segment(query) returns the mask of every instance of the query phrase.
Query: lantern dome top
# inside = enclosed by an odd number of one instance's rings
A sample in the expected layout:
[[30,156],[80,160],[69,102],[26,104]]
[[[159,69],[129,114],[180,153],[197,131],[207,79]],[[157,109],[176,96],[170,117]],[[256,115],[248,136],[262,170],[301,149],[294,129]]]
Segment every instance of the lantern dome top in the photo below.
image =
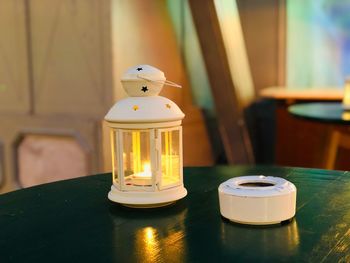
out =
[[183,119],[185,115],[175,103],[165,97],[157,96],[164,85],[168,85],[177,87],[181,87],[181,86],[170,81],[167,81],[163,72],[156,68],[148,65],[138,65],[128,69],[123,75],[121,80],[123,87],[129,96],[128,97],[117,102],[115,104],[109,111],[105,117],[106,121],[114,123],[162,123],[166,122],[179,121]]
[[105,117],[105,120],[109,122],[120,123],[149,123],[168,122],[182,120],[185,115],[177,105],[172,101],[164,97],[160,96],[153,96],[149,97],[128,97],[117,102],[109,111]]
[[160,70],[159,69],[149,65],[138,65],[128,69],[123,75],[121,79],[123,81],[137,81],[145,79],[147,79],[159,81],[165,81],[166,79],[164,74],[165,73]]
[[148,65],[138,65],[128,69],[123,75],[121,79],[122,84],[124,89],[129,96],[134,97],[144,97],[155,96],[159,94],[162,89],[164,85],[179,87],[181,88],[181,86],[177,84],[170,81],[166,80],[164,73],[160,70],[152,66]]

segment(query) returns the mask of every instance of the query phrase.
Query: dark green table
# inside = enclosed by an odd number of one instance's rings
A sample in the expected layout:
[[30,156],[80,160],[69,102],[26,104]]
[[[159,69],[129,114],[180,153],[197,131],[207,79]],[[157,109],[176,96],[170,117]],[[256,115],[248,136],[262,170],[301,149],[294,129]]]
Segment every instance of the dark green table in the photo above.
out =
[[323,103],[310,103],[296,104],[289,107],[288,110],[292,115],[306,119],[311,120],[329,123],[345,124],[350,125],[350,111],[344,111],[343,108],[342,103],[335,103],[325,102]]
[[[188,196],[171,207],[149,210],[133,210],[108,202],[107,195],[111,182],[111,174],[104,174],[39,186],[10,193],[0,196],[0,262],[194,262],[278,262],[282,261],[297,262],[350,262],[350,176],[349,172],[294,168],[262,167],[240,167],[185,168],[185,184],[188,190]],[[220,183],[232,177],[250,174],[261,174],[285,177],[294,183],[298,190],[296,219],[289,224],[270,227],[256,227],[237,225],[222,219],[219,212],[217,188]]]

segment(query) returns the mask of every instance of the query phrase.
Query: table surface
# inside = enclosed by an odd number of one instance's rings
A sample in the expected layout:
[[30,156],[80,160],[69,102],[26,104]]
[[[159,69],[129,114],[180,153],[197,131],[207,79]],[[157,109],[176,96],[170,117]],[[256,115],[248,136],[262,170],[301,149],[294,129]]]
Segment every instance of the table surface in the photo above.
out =
[[[221,166],[206,168],[184,168],[185,185],[188,190],[188,196],[174,205],[158,209],[140,210],[122,207],[109,201],[107,197],[111,182],[111,174],[103,174],[38,186],[0,195],[0,262],[7,262],[185,262],[231,262],[235,261],[274,262],[286,261],[299,262],[327,262],[350,261],[350,172],[295,168],[238,166]],[[289,224],[264,227],[238,225],[225,220],[220,216],[217,189],[220,183],[232,177],[252,174],[260,174],[283,177],[294,183],[297,188],[297,213],[295,219]]]
[[323,103],[310,103],[296,104],[289,107],[288,110],[292,115],[303,118],[316,121],[331,123],[346,124],[350,125],[350,111],[344,111],[341,103],[333,103],[325,102]]

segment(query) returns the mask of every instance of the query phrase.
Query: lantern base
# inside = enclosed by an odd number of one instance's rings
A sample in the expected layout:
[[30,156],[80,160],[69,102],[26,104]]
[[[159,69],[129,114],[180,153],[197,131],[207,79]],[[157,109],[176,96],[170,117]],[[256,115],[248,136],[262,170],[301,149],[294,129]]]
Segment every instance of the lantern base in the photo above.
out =
[[136,204],[120,204],[126,207],[133,208],[155,208],[167,206],[175,203],[177,201],[173,201],[169,202],[156,204],[140,204],[142,205]]
[[187,195],[187,191],[182,185],[180,186],[167,189],[161,191],[149,192],[127,191],[121,191],[117,189],[113,184],[111,190],[108,195],[109,200],[114,202],[119,203],[125,206],[135,208],[152,208],[166,206],[171,204],[180,199],[181,199]]

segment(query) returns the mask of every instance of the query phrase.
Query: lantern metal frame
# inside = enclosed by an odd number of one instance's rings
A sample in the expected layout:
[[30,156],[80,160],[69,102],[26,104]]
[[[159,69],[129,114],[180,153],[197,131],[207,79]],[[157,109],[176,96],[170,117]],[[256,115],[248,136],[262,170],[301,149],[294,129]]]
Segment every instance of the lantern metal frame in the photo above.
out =
[[[109,122],[112,150],[113,182],[108,197],[110,200],[130,207],[145,208],[159,207],[168,205],[186,196],[187,192],[183,185],[183,142],[181,121],[169,121],[171,122],[153,123],[117,123]],[[123,146],[123,133],[136,131],[140,132],[144,131],[149,132],[148,138],[150,145],[151,183],[151,186],[126,186],[124,183],[125,174],[124,173]],[[178,182],[170,185],[162,186],[162,180],[163,176],[162,171],[161,148],[162,144],[161,136],[162,132],[170,132],[173,131],[179,131],[179,178]]]
[[[154,137],[154,129],[117,129],[115,131],[118,142],[116,145],[117,149],[117,158],[118,166],[117,164],[118,173],[117,171],[118,181],[116,187],[122,191],[155,191],[155,179],[153,175],[153,168],[155,163],[154,156],[152,152],[152,148],[154,148],[154,140],[151,138]],[[152,186],[129,186],[125,185],[124,181],[125,177],[124,164],[123,155],[124,151],[123,134],[129,132],[136,132],[134,131],[143,132],[148,132],[148,138],[150,145],[150,162],[152,178],[151,177]]]
[[[183,167],[182,140],[182,126],[175,126],[177,127],[164,128],[142,129],[123,129],[117,128],[111,129],[111,142],[114,148],[112,149],[113,171],[113,183],[116,188],[122,191],[161,191],[170,188],[180,186],[183,182],[183,170],[180,168]],[[124,182],[125,176],[123,154],[124,150],[123,137],[123,133],[132,132],[136,131],[141,132],[149,132],[150,153],[151,179],[151,186],[127,186]],[[171,132],[174,131],[179,131],[179,178],[178,182],[164,186],[163,184],[161,148],[162,144],[161,136],[162,132]],[[117,167],[117,177],[115,174],[115,167]],[[117,160],[117,164],[113,163]]]

